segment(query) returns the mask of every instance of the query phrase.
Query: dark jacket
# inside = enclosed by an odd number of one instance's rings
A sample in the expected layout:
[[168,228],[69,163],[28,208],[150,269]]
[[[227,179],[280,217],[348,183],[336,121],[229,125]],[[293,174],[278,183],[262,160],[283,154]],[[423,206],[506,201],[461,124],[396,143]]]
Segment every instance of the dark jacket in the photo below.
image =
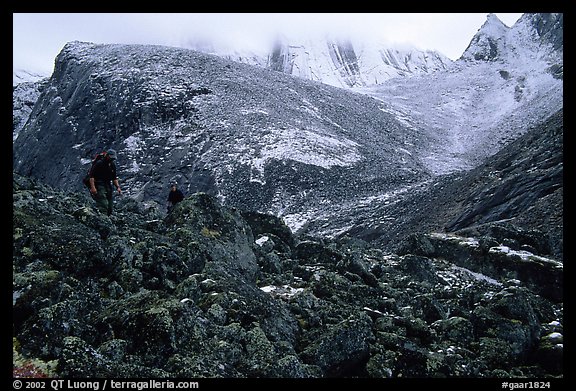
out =
[[182,192],[178,189],[174,190],[169,191],[168,200],[173,206],[184,199],[184,196]]
[[94,178],[95,182],[108,183],[113,180],[117,179],[116,167],[113,160],[109,160],[105,158],[99,160],[94,163],[90,171],[89,176]]

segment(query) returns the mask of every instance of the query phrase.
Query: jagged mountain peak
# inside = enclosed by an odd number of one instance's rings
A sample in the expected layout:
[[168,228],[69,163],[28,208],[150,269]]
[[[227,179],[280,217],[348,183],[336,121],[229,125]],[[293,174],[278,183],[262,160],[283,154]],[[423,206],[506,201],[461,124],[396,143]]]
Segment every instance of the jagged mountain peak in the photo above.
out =
[[489,14],[486,21],[474,36],[459,60],[470,61],[491,61],[508,62],[520,60],[524,62],[528,61],[543,60],[551,65],[562,62],[563,42],[563,14],[545,13],[525,13],[512,27],[508,27],[493,14]]
[[492,61],[497,59],[501,54],[504,44],[504,38],[509,29],[495,14],[488,14],[487,19],[475,35],[461,57],[461,59],[468,60],[475,60]]
[[[110,146],[119,152],[118,166],[128,195],[138,199],[154,199],[161,202],[165,195],[162,191],[170,180],[177,179],[186,192],[201,190],[218,196],[230,205],[243,205],[254,209],[279,211],[301,203],[283,199],[307,197],[298,191],[303,187],[326,187],[326,192],[340,198],[353,190],[389,187],[400,181],[420,180],[428,174],[418,159],[419,151],[411,150],[422,137],[382,110],[380,102],[364,95],[257,67],[239,63],[188,49],[147,45],[102,45],[75,42],[65,46],[57,58],[55,71],[45,92],[39,99],[13,146],[15,170],[58,186],[81,186],[77,178],[86,172],[84,165],[95,152]],[[54,165],[43,164],[54,151],[58,151],[60,162]],[[64,176],[59,169],[63,166],[71,168]]]
[[507,26],[498,18],[496,14],[492,13],[489,13],[485,22],[481,28],[481,29],[488,30],[496,29],[498,30],[503,28],[508,29],[508,26]]
[[391,105],[390,112],[397,112],[400,118],[410,118],[410,122],[428,132],[433,132],[439,137],[445,137],[446,142],[437,144],[440,148],[437,153],[431,151],[429,167],[435,172],[444,173],[473,166],[494,153],[506,143],[524,133],[528,127],[539,123],[562,105],[563,83],[563,69],[562,50],[554,50],[552,45],[544,43],[534,26],[549,26],[540,30],[550,38],[561,36],[563,18],[546,15],[526,15],[509,28],[494,16],[488,16],[485,24],[477,33],[462,57],[447,71],[406,79],[397,78],[369,89],[370,93]]

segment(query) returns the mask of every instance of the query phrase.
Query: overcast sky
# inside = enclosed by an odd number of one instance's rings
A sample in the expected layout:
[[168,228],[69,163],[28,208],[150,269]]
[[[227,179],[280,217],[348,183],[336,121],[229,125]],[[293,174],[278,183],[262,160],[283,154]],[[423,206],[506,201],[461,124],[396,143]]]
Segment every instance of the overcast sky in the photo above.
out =
[[[74,40],[98,43],[132,43],[183,46],[192,39],[211,37],[221,44],[242,46],[254,50],[265,46],[279,33],[299,39],[327,33],[346,35],[354,37],[372,37],[393,44],[408,44],[420,49],[436,50],[454,60],[462,54],[473,36],[486,20],[488,13],[197,13],[123,13],[13,13],[13,70],[23,69],[48,75],[52,72],[55,58],[65,44]],[[522,13],[496,13],[499,19],[510,27],[517,21]]]

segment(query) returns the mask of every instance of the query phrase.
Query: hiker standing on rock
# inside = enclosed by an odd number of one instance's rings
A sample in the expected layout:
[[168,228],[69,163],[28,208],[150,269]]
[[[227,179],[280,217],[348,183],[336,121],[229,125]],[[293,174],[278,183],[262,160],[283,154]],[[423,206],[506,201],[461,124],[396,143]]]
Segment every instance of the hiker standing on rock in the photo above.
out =
[[167,212],[170,213],[173,208],[177,203],[181,202],[184,198],[184,196],[182,192],[178,189],[177,190],[177,186],[176,182],[171,184],[171,189],[168,195],[167,204]]
[[117,155],[115,150],[110,149],[103,153],[103,157],[94,162],[90,170],[89,176],[90,186],[90,192],[92,197],[96,202],[97,209],[104,213],[111,216],[113,209],[113,193],[112,184],[116,187],[118,194],[122,193],[116,172],[115,160]]

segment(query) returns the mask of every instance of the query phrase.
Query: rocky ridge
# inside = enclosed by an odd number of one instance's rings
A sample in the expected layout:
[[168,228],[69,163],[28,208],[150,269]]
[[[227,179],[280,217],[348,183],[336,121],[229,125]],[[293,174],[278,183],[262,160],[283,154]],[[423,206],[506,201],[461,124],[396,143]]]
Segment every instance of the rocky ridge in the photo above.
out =
[[186,193],[201,191],[217,196],[228,205],[268,212],[302,208],[305,203],[342,199],[353,193],[371,193],[376,188],[389,188],[426,178],[429,174],[417,157],[432,139],[406,128],[391,114],[383,112],[381,102],[364,95],[190,50],[149,45],[100,45],[72,41],[65,46],[57,58],[54,72],[13,146],[13,169],[22,175],[34,177],[52,186],[80,190],[82,185],[79,180],[85,173],[92,158],[100,149],[112,147],[119,152],[118,165],[127,194],[138,200],[164,202],[164,188],[172,181],[177,181]]
[[533,234],[519,228],[513,233],[503,230],[478,237],[437,233],[408,237],[398,253],[389,253],[360,240],[344,237],[337,240],[295,236],[279,217],[222,206],[214,197],[201,192],[190,195],[165,217],[157,210],[125,196],[117,199],[116,213],[109,217],[98,213],[86,193],[59,191],[35,180],[13,174],[13,315],[14,345],[18,355],[52,363],[57,377],[178,377],[182,378],[217,377],[371,377],[375,378],[424,377],[561,377],[563,372],[563,335],[562,264],[543,255],[536,245],[513,252],[507,245]]

